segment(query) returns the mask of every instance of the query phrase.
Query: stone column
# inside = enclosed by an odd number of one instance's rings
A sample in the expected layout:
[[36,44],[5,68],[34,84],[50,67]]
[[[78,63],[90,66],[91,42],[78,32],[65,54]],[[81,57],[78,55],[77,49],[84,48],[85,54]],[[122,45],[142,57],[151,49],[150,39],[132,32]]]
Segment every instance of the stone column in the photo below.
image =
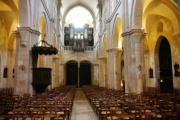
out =
[[[173,82],[174,90],[175,92],[180,94],[180,85],[179,87],[180,83],[180,77],[175,76],[175,73],[174,64],[179,64],[180,66],[180,47],[179,49],[180,41],[180,34],[176,34],[174,37],[174,42],[171,48],[172,58],[172,64],[173,70],[172,68],[173,72]],[[177,70],[180,72],[180,69]]]
[[31,52],[31,48],[34,44],[34,43],[38,41],[39,31],[34,30],[29,27],[18,27],[18,30],[14,32],[16,39],[16,53],[15,70],[15,94],[21,95],[29,93],[29,94],[33,94],[32,83],[32,61]]
[[126,93],[130,93],[132,90],[132,88],[128,85],[132,82],[131,77],[131,46],[130,37],[128,32],[126,32],[122,34],[124,46],[124,69],[125,73],[124,77],[125,81],[125,91]]
[[93,75],[94,79],[92,82],[92,85],[94,85],[98,86],[99,84],[99,78],[98,80],[99,76],[98,78],[99,74],[99,64],[95,63],[97,64],[94,64],[93,70],[94,69],[93,73],[94,72],[93,74],[94,76]]
[[105,61],[106,63],[106,57],[100,57],[99,60],[99,86],[102,87],[107,87],[106,84],[107,80],[106,82],[106,66]]
[[7,61],[8,75],[6,80],[7,82],[6,83],[6,87],[9,88],[13,88],[14,86],[13,70],[15,64],[15,60],[14,62],[15,58],[15,50],[11,49],[8,49],[8,53],[7,57],[8,55],[7,59],[8,57]]
[[120,79],[120,61],[121,63],[120,58],[120,50],[117,48],[113,48],[108,50],[107,49],[108,59],[107,57],[108,71],[108,88],[115,89],[120,89],[121,84]]
[[53,61],[52,72],[52,88],[59,87],[60,85],[60,79],[59,81],[60,77],[59,78],[60,71],[59,66],[60,68],[59,63],[59,56],[58,55],[54,55],[53,57]]
[[65,64],[60,64],[60,74],[59,72],[60,76],[60,86],[62,86],[66,84],[66,71]]
[[144,31],[140,29],[136,29],[132,31],[132,36],[134,40],[135,44],[134,43],[135,47],[135,49],[134,53],[135,51],[136,65],[136,72],[137,88],[137,93],[140,93],[144,91],[142,90],[145,90],[144,86],[145,88],[144,82],[145,84],[145,60],[144,56],[145,58],[144,53]]
[[122,35],[124,38],[124,45],[125,67],[125,82],[127,93],[139,93],[143,92],[144,88],[145,76],[145,66],[144,61],[145,63],[144,52],[144,31],[141,29],[133,29],[130,31],[122,34]]

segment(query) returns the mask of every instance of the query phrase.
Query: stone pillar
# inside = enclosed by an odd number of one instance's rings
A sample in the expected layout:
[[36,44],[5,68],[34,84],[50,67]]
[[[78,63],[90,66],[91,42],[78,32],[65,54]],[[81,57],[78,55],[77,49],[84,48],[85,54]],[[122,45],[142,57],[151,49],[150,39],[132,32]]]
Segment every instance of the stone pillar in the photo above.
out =
[[120,50],[117,48],[113,48],[108,50],[107,49],[108,58],[107,56],[108,71],[108,88],[115,89],[120,89],[121,84],[120,80],[121,82],[120,77],[120,62],[121,64],[120,57]]
[[14,32],[16,39],[16,53],[15,70],[15,90],[15,94],[21,95],[29,93],[29,94],[33,94],[32,83],[32,62],[31,51],[31,47],[38,41],[39,31],[34,30],[29,27],[18,27],[17,31]]
[[94,79],[92,82],[92,85],[94,85],[98,86],[99,84],[99,78],[98,80],[99,76],[98,78],[99,74],[99,64],[94,64],[93,70],[94,68],[93,73],[94,71],[93,75]]
[[133,31],[133,35],[132,36],[135,42],[135,49],[134,53],[135,51],[136,63],[136,71],[137,69],[136,73],[137,79],[136,77],[137,81],[137,93],[139,93],[143,92],[144,89],[145,91],[145,84],[144,86],[145,80],[145,60],[144,56],[145,58],[144,53],[144,31],[140,29],[135,30]]
[[106,70],[106,57],[100,57],[99,60],[99,86],[102,87],[108,87],[106,86],[107,82],[106,75],[107,77],[106,73],[107,75]]
[[124,52],[125,60],[124,58],[125,64],[125,82],[126,92],[129,93],[139,93],[143,92],[144,88],[145,74],[145,66],[144,61],[145,63],[144,52],[144,31],[141,29],[133,29],[130,31],[122,34],[122,35],[124,38]]
[[52,88],[59,87],[60,85],[60,79],[59,81],[60,78],[59,76],[60,72],[59,66],[60,68],[59,63],[59,58],[56,54],[54,57],[53,55],[53,61],[52,74]]
[[131,77],[131,46],[130,37],[128,32],[126,32],[122,34],[124,46],[124,69],[125,73],[124,77],[125,85],[125,91],[126,93],[130,93],[132,90],[132,88],[128,85],[132,82]]
[[64,64],[60,64],[60,74],[59,72],[60,76],[60,86],[62,86],[66,84],[66,70],[65,66],[67,65]]
[[[179,64],[180,66],[180,47],[179,49],[180,41],[180,34],[176,34],[174,37],[174,41],[173,39],[174,42],[171,48],[172,58],[172,66],[173,70],[172,68],[173,72],[173,83],[174,91],[179,94],[180,94],[180,85],[179,87],[180,83],[180,77],[176,76],[175,77],[175,73],[174,64]],[[180,72],[180,69],[177,70]]]
[[14,85],[13,70],[15,62],[14,59],[15,61],[15,50],[11,49],[8,49],[7,61],[8,75],[6,80],[7,82],[6,83],[6,87],[9,88],[13,88],[14,86]]

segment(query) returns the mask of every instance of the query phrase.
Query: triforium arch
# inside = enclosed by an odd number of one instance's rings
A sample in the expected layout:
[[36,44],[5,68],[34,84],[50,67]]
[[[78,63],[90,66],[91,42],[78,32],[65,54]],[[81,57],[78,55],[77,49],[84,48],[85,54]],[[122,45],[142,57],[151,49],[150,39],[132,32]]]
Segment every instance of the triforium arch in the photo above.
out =
[[161,36],[160,36],[157,41],[155,48],[154,59],[155,57],[154,63],[155,61],[155,74],[156,82],[156,86],[159,91],[163,93],[169,92],[173,92],[173,74],[172,59],[172,55],[170,42],[169,42],[167,37]]

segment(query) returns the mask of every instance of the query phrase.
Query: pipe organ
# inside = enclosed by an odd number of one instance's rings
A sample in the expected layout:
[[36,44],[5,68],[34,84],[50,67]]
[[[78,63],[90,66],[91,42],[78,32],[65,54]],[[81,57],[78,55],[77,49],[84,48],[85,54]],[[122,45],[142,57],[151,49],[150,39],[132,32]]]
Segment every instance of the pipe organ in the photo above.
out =
[[95,45],[94,44],[93,30],[94,29],[88,26],[90,25],[86,24],[85,24],[83,28],[75,28],[74,25],[70,24],[69,27],[65,27],[64,30],[64,44],[65,46],[69,46],[72,47],[72,50],[77,51],[84,51],[86,47],[91,46]]

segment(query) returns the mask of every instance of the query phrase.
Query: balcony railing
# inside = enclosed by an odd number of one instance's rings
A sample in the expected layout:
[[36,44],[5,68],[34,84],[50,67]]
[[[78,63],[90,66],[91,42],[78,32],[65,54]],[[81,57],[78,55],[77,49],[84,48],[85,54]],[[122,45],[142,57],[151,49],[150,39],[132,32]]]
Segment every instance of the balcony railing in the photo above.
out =
[[64,46],[64,50],[71,51],[72,50],[73,51],[77,51],[81,52],[86,51],[93,51],[94,47],[93,46],[89,46],[83,47],[85,48],[81,50],[77,50],[73,49],[73,46]]

